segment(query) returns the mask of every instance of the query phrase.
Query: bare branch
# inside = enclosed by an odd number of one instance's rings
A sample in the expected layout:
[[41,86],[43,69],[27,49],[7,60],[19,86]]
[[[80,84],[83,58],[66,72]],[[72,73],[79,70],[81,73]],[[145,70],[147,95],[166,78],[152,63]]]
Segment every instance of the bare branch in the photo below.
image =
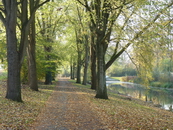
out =
[[38,5],[37,9],[45,4],[46,3],[51,1],[49,0],[45,0],[45,1]]
[[79,0],[75,0],[78,2],[85,7],[87,6]]

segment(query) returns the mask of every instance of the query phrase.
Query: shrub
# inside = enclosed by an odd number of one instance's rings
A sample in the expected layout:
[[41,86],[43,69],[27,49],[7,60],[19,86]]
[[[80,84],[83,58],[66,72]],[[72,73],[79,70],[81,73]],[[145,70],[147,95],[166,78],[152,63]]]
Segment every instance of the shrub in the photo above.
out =
[[161,86],[164,88],[173,88],[173,83],[165,83]]
[[120,79],[124,82],[134,82],[134,80],[138,77],[136,76],[127,76],[123,77]]
[[150,86],[155,87],[161,87],[163,85],[159,82],[152,82],[151,81]]

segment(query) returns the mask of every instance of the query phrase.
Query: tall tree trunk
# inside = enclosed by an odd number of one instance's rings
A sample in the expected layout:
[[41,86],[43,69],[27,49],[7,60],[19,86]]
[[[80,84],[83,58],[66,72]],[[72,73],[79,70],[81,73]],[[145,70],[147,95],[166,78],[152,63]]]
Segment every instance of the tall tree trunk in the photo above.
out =
[[73,65],[71,63],[70,68],[70,73],[71,77],[69,78],[73,79]]
[[[46,56],[47,65],[45,66],[47,66],[46,70],[45,79],[45,84],[47,85],[52,84],[52,67],[51,69],[52,66],[49,62],[51,58],[51,57],[48,53]],[[45,50],[45,52],[50,53],[52,49],[52,46],[46,46],[48,47],[44,46]],[[47,41],[48,41],[48,40],[47,39]]]
[[98,33],[97,40],[97,44],[96,42],[97,46],[97,79],[98,87],[96,88],[97,90],[96,96],[94,97],[104,99],[108,99],[106,84],[105,73],[105,58],[104,60],[105,54],[105,50],[104,45],[101,41],[102,37],[103,36]]
[[71,55],[70,64],[70,69],[71,79],[74,79],[73,74],[74,70],[73,69],[73,57]]
[[88,71],[89,57],[89,51],[88,40],[88,36],[85,36],[85,43],[86,41],[85,46],[85,59],[84,70],[83,83],[81,84],[86,85],[87,83],[87,77]]
[[47,72],[46,70],[45,83],[47,85],[52,84],[52,74],[49,67]]
[[96,62],[96,47],[94,37],[92,34],[91,39],[91,89],[92,89],[96,90],[97,86],[97,77]]
[[6,23],[5,23],[7,39],[7,52],[8,70],[7,88],[6,98],[12,100],[21,102],[22,101],[21,94],[21,90],[20,73],[21,66],[20,61],[20,56],[18,51],[17,50],[17,41],[16,34],[17,16],[17,0],[9,0],[5,2],[9,3],[8,4],[6,8],[5,6],[7,12],[6,17]]
[[76,67],[75,69],[76,64],[74,62],[73,64],[73,69],[72,67],[73,70],[72,75],[72,79],[75,79],[75,75]]
[[37,91],[38,91],[38,85],[37,76],[36,63],[35,48],[36,44],[35,37],[35,18],[31,24],[30,29],[29,39],[28,54],[27,52],[28,56],[28,67],[29,65],[28,69],[29,79],[28,82],[29,80],[29,86],[32,90]]
[[78,56],[77,67],[77,79],[76,83],[81,83],[81,54],[82,53],[78,52]]

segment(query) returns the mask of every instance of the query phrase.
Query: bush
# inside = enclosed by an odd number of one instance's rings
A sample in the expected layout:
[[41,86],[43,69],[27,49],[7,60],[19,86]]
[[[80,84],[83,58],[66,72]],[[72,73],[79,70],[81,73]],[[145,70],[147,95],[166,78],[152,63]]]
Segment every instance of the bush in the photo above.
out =
[[151,81],[150,86],[155,87],[161,87],[163,85],[159,82],[152,82]]
[[127,76],[123,77],[120,79],[124,82],[134,82],[134,80],[138,77],[136,76]]
[[166,83],[161,86],[164,88],[173,88],[173,83]]
[[132,68],[125,68],[127,69],[120,68],[116,68],[114,69],[108,74],[112,76],[110,77],[119,77],[128,75],[132,76],[136,76],[137,74],[136,70]]

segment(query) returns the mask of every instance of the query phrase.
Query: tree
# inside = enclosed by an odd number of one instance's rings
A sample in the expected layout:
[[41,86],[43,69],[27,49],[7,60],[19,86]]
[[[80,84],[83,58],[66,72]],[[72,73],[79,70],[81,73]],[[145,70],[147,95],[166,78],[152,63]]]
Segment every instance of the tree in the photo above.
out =
[[[39,4],[39,0],[36,1],[37,4],[38,2],[38,6],[34,7],[32,14],[31,13],[29,17],[28,14],[28,3],[26,0],[22,0],[19,2],[16,0],[2,0],[2,6],[0,14],[0,18],[4,24],[6,29],[7,45],[7,51],[8,71],[7,90],[6,98],[16,101],[22,102],[21,93],[20,73],[22,63],[24,58],[28,41],[28,35],[30,24],[32,21],[33,20],[35,11],[41,6],[45,3],[49,1],[49,0],[44,1],[44,2]],[[21,26],[19,26],[21,30],[21,36],[19,40],[20,42],[18,46],[17,40],[18,42],[16,29],[17,25],[17,19],[18,15],[21,22]],[[19,10],[18,12],[20,6],[21,8],[20,12]]]
[[81,69],[83,62],[82,64],[82,59],[83,45],[83,37],[81,35],[82,32],[80,28],[79,30],[76,26],[75,28],[76,40],[77,52],[78,56],[77,54],[77,79],[76,83],[81,83]]
[[91,47],[91,55],[90,53],[91,61],[91,69],[90,67],[91,71],[91,89],[92,89],[96,90],[97,86],[97,77],[96,62],[96,46],[95,41],[96,37],[95,39],[95,34],[92,23],[91,22],[90,29],[91,34],[90,35],[91,39],[90,43],[91,45],[90,49]]
[[[130,35],[126,34],[128,31],[129,27],[127,23],[131,20],[130,18],[137,16],[135,13],[139,13],[141,9],[139,5],[143,5],[147,4],[147,1],[142,1],[142,2],[138,0],[131,1],[125,0],[121,1],[117,1],[103,0],[105,1],[98,0],[94,0],[90,2],[86,0],[83,1],[77,0],[80,4],[84,6],[89,13],[91,22],[92,22],[93,28],[93,33],[95,33],[96,40],[95,43],[96,47],[97,67],[97,91],[96,98],[101,98],[106,99],[108,98],[107,93],[105,77],[105,72],[120,55],[131,45],[140,37],[142,36],[142,34],[152,26],[165,10],[173,5],[173,1],[166,5],[165,7],[160,9],[156,15],[149,20],[141,27],[137,29],[138,28],[133,28],[134,33]],[[116,29],[114,28],[119,28],[116,33],[115,38],[116,39],[115,44],[115,48],[110,60],[105,63],[105,55],[109,44],[110,44],[112,32]],[[140,17],[137,18],[140,19]]]
[[[28,75],[29,87],[33,90],[38,91],[38,83],[37,78],[36,63],[36,58],[35,54],[36,56],[35,52],[36,48],[35,49],[36,45],[36,41],[35,36],[36,38],[35,33],[36,35],[35,19],[35,14],[32,15],[34,15],[33,22],[32,20],[29,30],[30,28],[29,33],[29,38],[28,42],[29,42],[27,49],[28,65]],[[34,0],[30,0],[30,13],[31,15],[34,10],[35,2]]]
[[[87,19],[85,19],[86,13],[80,9],[77,5],[77,9],[78,19],[77,25],[79,25],[80,29],[77,30],[79,30],[76,34],[78,33],[81,34],[76,37],[77,41],[77,45],[78,59],[79,57],[78,62],[79,60],[78,65],[78,67],[84,64],[84,69],[83,80],[82,84],[85,85],[86,85],[87,81],[87,75],[89,60],[89,44],[88,46],[89,41],[88,32],[88,28],[87,30],[88,24],[86,23],[87,21]],[[84,57],[82,62],[81,57],[82,52],[84,52]],[[77,76],[77,80],[81,78],[80,73],[78,73]],[[77,27],[78,26],[75,26],[75,30]],[[79,83],[82,82],[79,80],[80,82],[76,81]],[[82,67],[78,68],[80,69]],[[80,46],[82,47],[79,47]]]
[[4,24],[6,29],[7,43],[7,52],[8,68],[8,72],[7,93],[6,98],[11,99],[17,101],[22,101],[21,97],[20,82],[20,62],[19,55],[17,51],[17,41],[16,34],[17,16],[17,0],[2,0],[3,4],[5,13],[5,18],[2,13],[1,11],[0,15],[1,19],[2,20]]
[[[61,3],[61,0],[54,1],[54,0],[50,3],[50,4],[41,9],[38,16],[37,17],[38,32],[39,38],[38,40],[40,44],[40,42],[44,49],[44,60],[45,78],[45,84],[52,84],[52,80],[55,79],[55,73],[57,65],[59,62],[56,61],[61,57],[57,56],[61,50],[57,50],[59,51],[55,53],[56,50],[59,49],[54,46],[59,46],[55,44],[61,44],[57,41],[59,41],[61,33],[64,33],[63,32],[62,22],[61,20],[65,20],[63,18],[63,10],[67,10],[64,8],[58,6],[60,6],[59,3]],[[61,30],[61,32],[59,31]],[[62,31],[61,29],[62,28]]]

